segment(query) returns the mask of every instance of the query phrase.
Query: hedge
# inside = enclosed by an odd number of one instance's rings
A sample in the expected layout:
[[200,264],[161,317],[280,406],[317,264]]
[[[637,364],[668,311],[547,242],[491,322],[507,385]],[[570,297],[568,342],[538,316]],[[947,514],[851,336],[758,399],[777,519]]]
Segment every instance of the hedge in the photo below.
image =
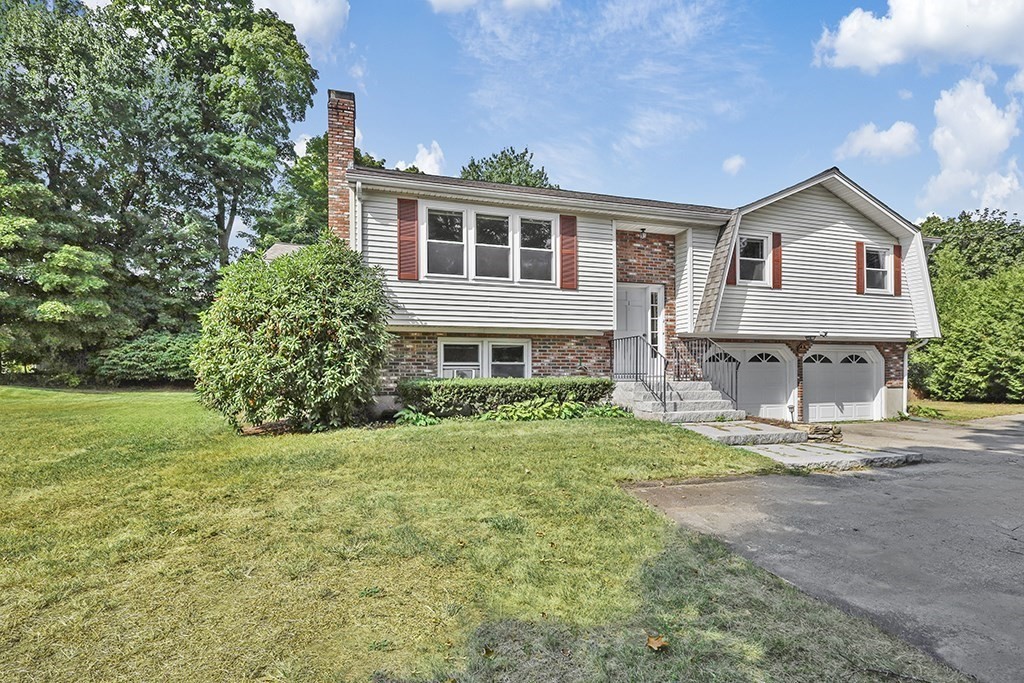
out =
[[139,384],[192,383],[195,376],[189,364],[199,338],[198,333],[185,333],[175,334],[150,332],[112,349],[101,352],[94,363],[93,371],[97,381],[115,386],[123,384]]
[[556,402],[576,401],[589,405],[593,405],[609,399],[615,385],[613,380],[604,378],[576,377],[523,379],[503,378],[451,379],[427,379],[402,381],[398,387],[398,395],[403,404],[424,413],[430,413],[439,417],[480,414],[503,406],[538,398],[549,399]]

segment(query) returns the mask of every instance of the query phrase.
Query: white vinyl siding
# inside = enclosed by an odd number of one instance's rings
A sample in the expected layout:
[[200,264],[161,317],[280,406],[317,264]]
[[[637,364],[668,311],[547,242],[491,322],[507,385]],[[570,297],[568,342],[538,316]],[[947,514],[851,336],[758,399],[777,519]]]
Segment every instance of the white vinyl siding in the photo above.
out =
[[[827,331],[831,338],[907,338],[918,325],[906,276],[920,266],[916,258],[904,262],[904,297],[895,297],[882,293],[856,294],[856,242],[862,241],[869,247],[891,248],[897,239],[823,187],[812,187],[744,215],[741,220],[740,232],[765,233],[780,232],[783,240],[782,290],[726,285],[714,329],[717,334],[788,337],[795,338]],[[903,251],[910,251],[908,242]]]
[[[377,192],[366,192],[362,202],[362,247],[367,263],[382,268],[388,295],[394,307],[390,322],[395,327],[461,327],[519,329],[548,329],[596,333],[614,329],[615,279],[613,230],[611,220],[578,215],[577,228],[578,290],[562,290],[553,282],[531,282],[491,281],[422,278],[417,281],[397,279],[397,204],[395,196]],[[492,215],[503,215],[512,209],[474,205],[480,211]],[[555,239],[553,244],[556,261],[559,242]],[[557,239],[558,227],[557,217],[552,228]],[[421,198],[419,208],[432,203]]]
[[692,293],[690,289],[691,275],[689,265],[691,255],[689,248],[689,237],[692,231],[688,229],[675,235],[675,301],[676,319],[675,323],[677,335],[691,333],[693,329],[693,318],[695,312],[691,304]]
[[712,258],[719,235],[719,228],[696,228],[692,230],[693,234],[691,246],[693,251],[692,261],[693,271],[693,291],[692,314],[694,321],[699,309],[707,280]]

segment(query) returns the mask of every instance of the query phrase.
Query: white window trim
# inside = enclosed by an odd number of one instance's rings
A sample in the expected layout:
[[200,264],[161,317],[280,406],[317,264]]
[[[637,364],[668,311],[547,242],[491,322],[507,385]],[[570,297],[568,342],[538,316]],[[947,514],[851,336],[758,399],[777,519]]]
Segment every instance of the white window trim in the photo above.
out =
[[[493,283],[511,283],[527,287],[558,289],[560,280],[560,222],[557,214],[472,204],[466,204],[438,201],[419,201],[419,246],[420,280],[451,281]],[[456,211],[463,213],[464,241],[463,251],[464,265],[463,276],[427,273],[427,216],[429,210]],[[499,278],[476,275],[476,214],[492,216],[507,216],[509,220],[511,261],[510,278]],[[552,280],[520,279],[520,222],[522,218],[550,221],[552,228]]]
[[[421,248],[420,261],[422,265],[422,276],[431,278],[465,280],[468,276],[469,260],[468,256],[470,240],[470,232],[467,211],[457,205],[443,206],[433,205],[421,212],[420,223]],[[463,218],[463,239],[461,243],[463,248],[463,262],[462,275],[435,273],[428,273],[428,243],[432,241],[444,244],[456,244],[458,243],[444,240],[429,240],[428,217],[430,210],[440,211],[452,213],[461,213]]]
[[[772,280],[772,242],[770,234],[760,233],[744,233],[738,234],[735,252],[736,282],[738,285],[761,286],[770,287]],[[752,240],[750,239],[759,240],[763,243],[763,259],[764,263],[763,274],[763,279],[755,280],[749,280],[741,278],[741,267],[740,244],[743,239]]]
[[527,338],[476,338],[440,337],[437,341],[437,377],[443,377],[443,345],[448,344],[474,344],[480,346],[480,372],[479,377],[491,377],[491,347],[495,345],[520,345],[524,347],[525,378],[532,378],[532,347],[531,340]]
[[[472,216],[473,224],[473,239],[471,245],[472,253],[467,255],[468,260],[472,263],[473,273],[473,279],[484,281],[503,282],[509,282],[514,280],[516,274],[514,269],[516,246],[513,241],[514,234],[513,217],[506,211],[498,211],[491,213],[484,211],[474,211]],[[509,273],[508,277],[476,275],[477,246],[497,248],[501,245],[478,244],[476,237],[477,220],[478,216],[507,218],[508,224],[508,247],[502,247],[508,249],[508,263]]]
[[[515,249],[516,255],[515,259],[517,268],[515,274],[516,281],[520,281],[532,283],[552,284],[558,281],[558,274],[556,270],[556,261],[555,254],[558,247],[558,239],[559,227],[557,218],[531,214],[517,214],[516,219],[516,242]],[[521,254],[524,249],[533,252],[550,252],[550,257],[552,280],[539,280],[521,277]],[[522,246],[521,241],[522,234],[521,223],[523,219],[549,223],[551,232],[551,250]]]
[[[874,294],[886,294],[891,295],[893,292],[893,273],[892,262],[893,256],[891,247],[877,246],[866,244],[864,248],[864,287],[865,293]],[[886,275],[886,288],[874,288],[869,286],[867,274],[870,270],[879,271],[883,269],[872,269],[867,267],[867,253],[869,250],[882,252],[884,267]]]

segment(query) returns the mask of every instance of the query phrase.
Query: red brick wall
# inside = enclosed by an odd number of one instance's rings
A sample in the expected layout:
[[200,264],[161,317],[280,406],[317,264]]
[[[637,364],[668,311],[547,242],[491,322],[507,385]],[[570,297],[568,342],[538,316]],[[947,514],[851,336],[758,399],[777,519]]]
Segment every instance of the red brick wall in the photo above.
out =
[[349,189],[346,180],[346,172],[354,162],[355,134],[355,102],[353,93],[334,90],[329,90],[328,106],[327,150],[328,160],[328,225],[333,232],[344,239],[349,239],[350,223]]
[[438,350],[438,339],[446,337],[472,338],[529,339],[531,343],[532,367],[532,377],[547,377],[581,375],[590,376],[610,376],[610,347],[611,333],[600,336],[485,334],[461,333],[403,332],[397,334],[392,346],[391,358],[383,372],[382,389],[384,393],[392,393],[400,380],[416,378],[432,378],[437,376]]
[[675,235],[648,234],[641,240],[640,233],[620,230],[616,234],[617,262],[617,282],[649,284],[662,284],[665,288],[665,300],[664,311],[666,340],[671,340],[675,335]]
[[907,345],[904,343],[875,343],[874,345],[883,356],[885,367],[885,383],[887,388],[902,388],[904,385],[904,355]]

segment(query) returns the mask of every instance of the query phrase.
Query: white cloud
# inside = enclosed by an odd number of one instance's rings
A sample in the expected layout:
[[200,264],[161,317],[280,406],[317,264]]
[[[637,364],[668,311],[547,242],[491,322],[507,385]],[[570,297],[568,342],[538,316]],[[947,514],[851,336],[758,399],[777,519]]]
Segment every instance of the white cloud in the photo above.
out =
[[416,156],[411,164],[401,161],[397,162],[396,168],[403,170],[411,165],[415,166],[421,171],[428,174],[439,175],[443,174],[444,160],[444,154],[438,142],[432,141],[429,149],[422,144],[418,144]]
[[700,0],[693,2],[680,2],[676,0],[606,0],[601,10],[597,33],[603,36],[639,30],[651,37],[657,36],[667,38],[676,45],[684,45],[692,42],[723,21],[717,5],[709,0]]
[[936,127],[931,137],[931,144],[939,159],[940,171],[927,182],[921,204],[929,210],[940,207],[958,208],[952,205],[970,198],[990,208],[1006,208],[1020,204],[1020,172],[1014,159],[1003,163],[1002,158],[1019,132],[1020,106],[1015,99],[1001,109],[987,94],[985,81],[970,77],[962,80],[951,89],[943,91],[935,104]]
[[461,12],[471,7],[476,4],[477,0],[428,0],[434,12],[438,13],[443,12]]
[[313,137],[307,134],[300,134],[293,144],[294,150],[297,157],[301,157],[305,155],[308,141]]
[[363,138],[363,134],[361,130],[357,125],[355,128],[355,136],[354,143],[357,147],[361,145]]
[[856,157],[867,157],[881,161],[906,156],[918,151],[917,130],[913,124],[903,121],[896,121],[888,130],[879,130],[874,123],[866,124],[848,134],[845,140],[834,152],[838,160]]
[[309,47],[315,47],[322,50],[329,50],[332,42],[346,26],[350,10],[349,0],[255,0],[255,6],[270,9],[283,19],[294,25],[298,38]]
[[645,149],[681,138],[693,132],[701,126],[695,122],[685,119],[677,113],[656,109],[644,109],[636,112],[628,123],[625,132],[614,147],[617,152],[624,153],[633,150]]
[[859,8],[842,18],[834,31],[826,27],[815,47],[815,64],[836,67],[855,67],[869,73],[876,73],[882,67],[917,60],[925,64],[982,60],[1024,66],[1024,41],[1019,39],[1024,30],[1024,3],[1017,0],[995,0],[988,2],[973,0],[889,0],[887,14],[877,17],[873,12]]
[[900,89],[897,94],[901,100],[909,100],[913,98],[913,92],[908,89]]
[[507,9],[515,11],[520,10],[544,10],[549,9],[555,5],[558,0],[502,0],[503,6]]
[[722,170],[726,173],[733,176],[737,175],[746,165],[746,159],[742,155],[736,154],[725,159],[722,164]]

